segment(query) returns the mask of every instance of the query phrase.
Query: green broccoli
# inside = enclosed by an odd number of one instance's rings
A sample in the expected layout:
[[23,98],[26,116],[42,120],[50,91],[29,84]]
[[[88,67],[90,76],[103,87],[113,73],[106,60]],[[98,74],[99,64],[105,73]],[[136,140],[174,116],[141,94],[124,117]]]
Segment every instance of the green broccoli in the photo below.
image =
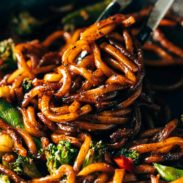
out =
[[33,86],[32,84],[32,80],[28,78],[25,78],[22,83],[22,85],[24,92],[27,92],[31,90]]
[[4,166],[6,166],[15,172],[20,175],[26,175],[32,178],[41,177],[41,175],[36,166],[33,159],[29,157],[24,157],[19,155],[15,160],[14,162],[9,162],[11,163],[7,162],[9,163],[2,161],[4,162],[2,162]]
[[0,183],[10,183],[9,177],[7,175],[1,174],[0,175]]
[[15,44],[12,39],[6,39],[8,40],[1,41],[0,44],[0,70],[6,71],[10,69],[11,70],[16,68],[17,62],[16,58],[14,54],[14,48]]
[[45,151],[45,154],[47,161],[48,172],[49,170],[50,174],[52,174],[63,164],[72,164],[74,161],[77,155],[78,149],[74,147],[73,146],[70,142],[65,141],[61,141],[56,145],[51,143]]
[[130,150],[125,148],[121,148],[120,151],[117,152],[115,156],[119,156],[122,155],[128,158],[131,158],[134,162],[136,164],[140,163],[139,162],[139,156],[140,156],[138,152],[133,150]]
[[41,22],[35,18],[31,16],[29,12],[23,11],[25,12],[21,12],[18,16],[14,16],[11,21],[12,21],[12,25],[13,29],[17,35],[23,36],[28,35],[33,33],[33,31],[37,29],[41,24]]
[[83,164],[83,168],[84,167],[92,163],[98,162],[102,162],[104,160],[104,156],[107,148],[106,149],[106,145],[101,141],[97,141],[99,142],[93,142],[90,147],[89,151],[86,156],[85,160]]

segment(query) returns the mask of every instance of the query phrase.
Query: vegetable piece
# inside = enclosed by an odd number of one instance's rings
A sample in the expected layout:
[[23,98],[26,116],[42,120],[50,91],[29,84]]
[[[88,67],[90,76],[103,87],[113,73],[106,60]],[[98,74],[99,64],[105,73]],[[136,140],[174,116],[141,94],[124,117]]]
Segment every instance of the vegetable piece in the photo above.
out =
[[22,86],[25,92],[27,92],[31,90],[33,86],[32,84],[32,80],[28,78],[25,78],[22,83]]
[[51,144],[49,144],[49,145],[45,151],[45,155],[46,155],[48,171],[52,174],[63,164],[72,164],[77,155],[78,150],[74,147],[73,147],[71,143],[66,141],[60,141],[57,145]]
[[162,178],[167,181],[173,181],[181,177],[183,177],[183,170],[168,166],[165,166],[160,164],[154,163],[154,167],[155,167]]
[[0,183],[10,183],[9,177],[7,175],[1,174],[0,175]]
[[11,70],[15,68],[16,68],[17,62],[16,58],[14,54],[14,48],[15,44],[12,39],[6,39],[8,40],[1,41],[0,44],[0,70],[4,71]]
[[24,128],[22,119],[21,115],[18,110],[9,103],[2,99],[0,99],[0,118],[1,118],[13,127],[17,127]]
[[135,164],[138,164],[139,162],[139,153],[137,151],[133,150],[129,150],[125,148],[120,148],[122,149],[118,152],[117,152],[116,156],[118,156],[122,155],[128,158],[131,158]]
[[25,11],[21,12],[20,13],[18,16],[14,16],[11,21],[12,21],[12,27],[15,33],[21,36],[29,35],[30,34],[34,32],[42,23],[38,20],[32,16],[31,16],[29,12]]
[[100,2],[90,6],[88,6],[82,9],[78,10],[75,11],[69,14],[62,19],[62,23],[64,24],[66,29],[68,28],[72,28],[86,26],[96,21],[96,20],[100,14],[110,2],[110,0],[105,0],[104,2]]
[[84,167],[90,164],[98,162],[102,162],[104,160],[104,156],[106,151],[106,147],[104,143],[101,141],[96,142],[92,143],[87,155],[86,156],[85,160],[83,164],[83,168]]
[[139,160],[139,153],[133,150],[129,150],[125,148],[121,148],[121,150],[116,153],[115,156],[114,160],[119,167],[128,171],[131,172],[133,171],[134,164],[138,164]]
[[28,157],[18,156],[14,162],[6,163],[8,162],[3,162],[3,165],[8,167],[10,169],[17,173],[17,174],[22,175],[26,175],[32,178],[41,177],[41,175],[36,166],[33,159],[27,156]]
[[0,133],[0,152],[11,152],[13,148],[14,143],[12,139],[8,134],[4,134]]
[[121,155],[121,156],[114,158],[115,163],[117,164],[119,168],[124,169],[127,171],[132,172],[134,167],[133,166],[133,160],[130,158],[124,157],[126,156]]
[[[5,121],[10,125],[15,128],[19,127],[20,128],[24,128],[23,121],[22,117],[19,111],[13,106],[9,103],[2,99],[0,99],[0,118],[1,118]],[[41,144],[40,139],[33,137],[35,138],[33,138],[36,144],[39,150],[41,148]]]

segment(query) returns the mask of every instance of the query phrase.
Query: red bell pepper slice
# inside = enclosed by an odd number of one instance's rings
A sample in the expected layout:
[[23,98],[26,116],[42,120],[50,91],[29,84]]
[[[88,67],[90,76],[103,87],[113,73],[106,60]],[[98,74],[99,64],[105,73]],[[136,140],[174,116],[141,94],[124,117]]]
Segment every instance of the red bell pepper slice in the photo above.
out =
[[130,158],[124,157],[126,156],[121,155],[121,156],[114,158],[115,163],[117,164],[119,168],[124,169],[129,172],[132,172],[134,167],[133,164],[133,160]]

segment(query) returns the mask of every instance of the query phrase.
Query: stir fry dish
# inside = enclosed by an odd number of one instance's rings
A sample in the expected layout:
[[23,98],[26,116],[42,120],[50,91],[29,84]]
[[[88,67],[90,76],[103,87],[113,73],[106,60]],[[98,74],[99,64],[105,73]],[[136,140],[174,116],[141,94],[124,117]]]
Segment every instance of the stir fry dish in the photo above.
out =
[[[30,41],[18,41],[11,38],[0,41],[0,182],[5,183],[53,183],[57,182],[78,183],[177,183],[183,182],[183,119],[170,119],[167,107],[158,97],[145,78],[145,65],[158,66],[183,64],[183,49],[169,40],[164,34],[162,27],[181,28],[183,20],[169,13],[161,22],[159,27],[155,32],[151,40],[143,46],[136,40],[136,35],[152,8],[143,9],[138,12],[127,14],[118,14],[87,26],[81,25],[73,31],[57,30],[48,35],[44,40],[38,38]],[[96,7],[99,12],[101,7],[107,4],[107,1],[87,8],[88,14],[84,14],[86,20]],[[148,57],[143,57],[149,50],[159,57],[157,60],[152,60]],[[77,11],[64,19],[65,23],[79,16]],[[25,24],[34,23],[38,26],[40,22],[34,18],[30,19],[29,14],[23,14],[31,20]],[[183,80],[174,86],[166,88],[172,89],[183,86]]]

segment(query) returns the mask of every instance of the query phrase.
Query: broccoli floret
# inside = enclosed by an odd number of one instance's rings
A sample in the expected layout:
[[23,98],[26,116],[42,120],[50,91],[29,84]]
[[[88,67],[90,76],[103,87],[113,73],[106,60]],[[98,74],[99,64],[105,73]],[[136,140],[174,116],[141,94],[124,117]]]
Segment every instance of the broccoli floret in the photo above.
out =
[[56,145],[51,143],[45,151],[45,155],[46,155],[48,171],[52,174],[63,164],[68,164],[72,165],[77,155],[78,151],[78,149],[74,147],[73,146],[70,142],[65,141],[61,141]]
[[25,78],[22,83],[22,86],[25,92],[27,92],[31,90],[33,86],[32,84],[32,80],[28,78]]
[[8,40],[1,41],[0,44],[0,70],[6,71],[7,70],[16,68],[17,62],[16,58],[14,54],[14,48],[15,44],[12,39],[6,39]]
[[20,175],[26,175],[32,178],[40,177],[41,175],[36,166],[33,159],[29,157],[24,157],[19,155],[14,162],[6,163],[8,162],[3,162],[3,164],[15,172]]
[[7,175],[1,174],[0,175],[0,183],[10,183],[9,177]]
[[107,148],[106,149],[106,145],[101,141],[97,141],[99,142],[94,142],[92,143],[85,159],[84,164],[83,162],[83,167],[84,167],[92,163],[98,162],[102,162],[104,160],[104,156]]
[[119,156],[122,155],[128,158],[130,158],[135,162],[133,163],[138,164],[139,160],[139,153],[137,151],[131,150],[125,148],[121,148],[121,150],[115,154],[117,155],[115,156]]
[[39,21],[35,18],[30,15],[30,13],[25,11],[26,12],[21,12],[18,16],[14,16],[12,19],[12,25],[13,29],[15,32],[17,34],[21,36],[29,35],[30,34],[41,25],[41,22]]

